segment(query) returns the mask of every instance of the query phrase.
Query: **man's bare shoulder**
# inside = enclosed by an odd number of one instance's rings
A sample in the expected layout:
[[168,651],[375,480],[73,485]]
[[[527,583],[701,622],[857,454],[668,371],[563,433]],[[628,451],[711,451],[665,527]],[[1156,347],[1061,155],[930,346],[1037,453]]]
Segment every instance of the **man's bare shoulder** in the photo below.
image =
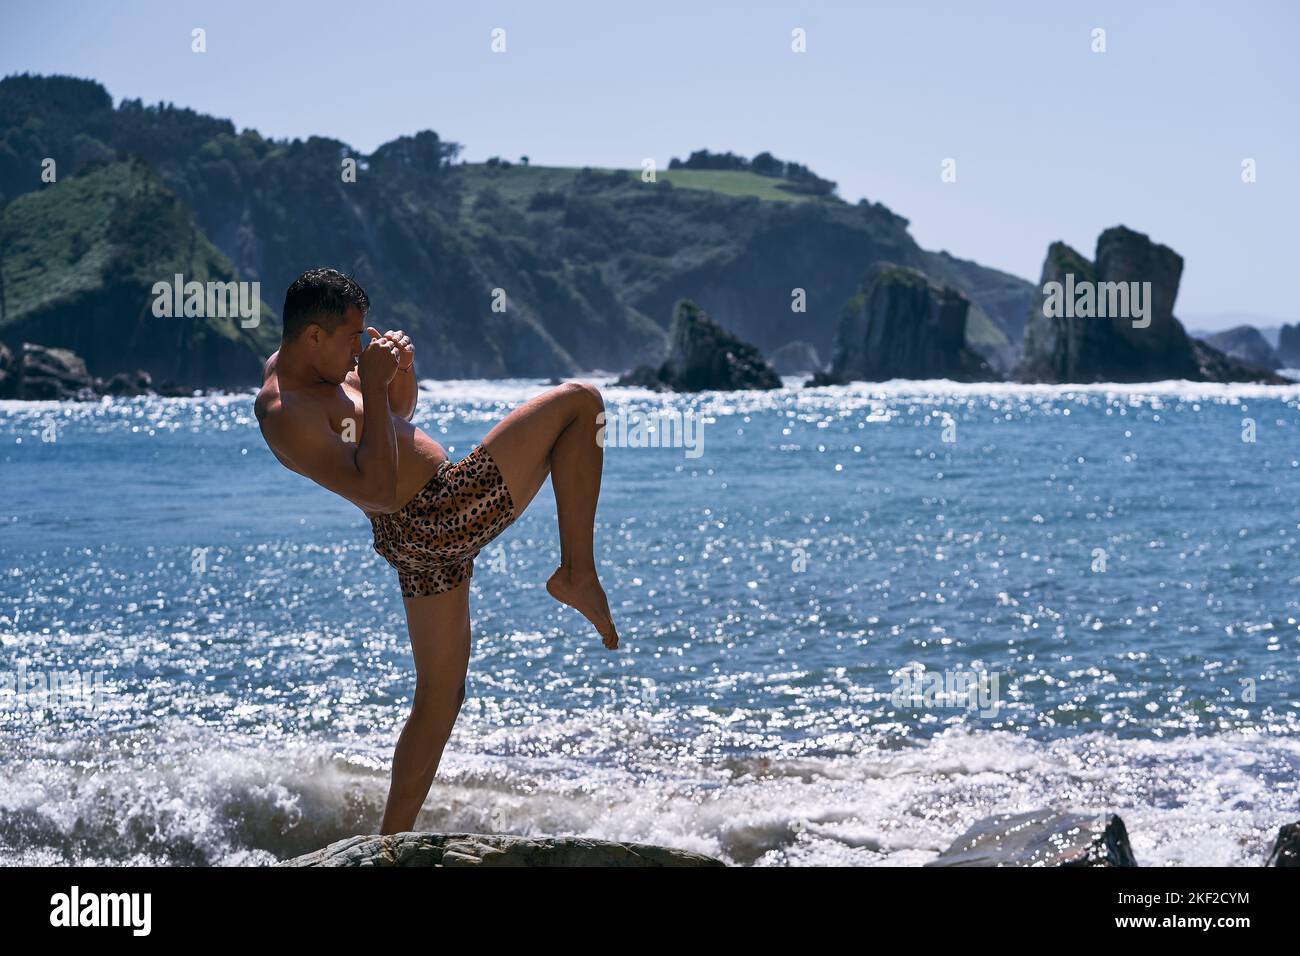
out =
[[328,418],[321,404],[315,397],[294,392],[283,392],[270,383],[262,389],[255,401],[255,412],[263,432],[268,438],[284,435],[292,430],[299,430],[308,425],[318,425],[328,430]]
[[282,416],[284,409],[282,397],[278,389],[264,384],[256,397],[254,404],[254,411],[259,424],[265,433],[268,423],[273,419]]
[[255,401],[255,412],[263,438],[269,447],[283,463],[287,463],[291,441],[295,431],[293,427],[295,416],[291,407],[287,407],[277,390],[269,390],[264,387]]
[[256,397],[254,405],[255,415],[264,433],[268,431],[268,426],[274,428],[277,421],[283,417],[284,409],[279,393],[263,388]]
[[275,354],[265,364],[266,376],[254,404],[255,414],[264,437],[272,450],[282,455],[290,454],[293,445],[301,443],[302,438],[308,436],[314,426],[328,427],[328,418],[322,414],[321,406],[312,396],[282,390],[274,370]]
[[263,423],[269,412],[280,405],[280,397],[279,384],[274,373],[275,364],[278,354],[278,350],[265,361],[263,369],[263,382],[255,399],[254,406],[255,414],[259,423]]

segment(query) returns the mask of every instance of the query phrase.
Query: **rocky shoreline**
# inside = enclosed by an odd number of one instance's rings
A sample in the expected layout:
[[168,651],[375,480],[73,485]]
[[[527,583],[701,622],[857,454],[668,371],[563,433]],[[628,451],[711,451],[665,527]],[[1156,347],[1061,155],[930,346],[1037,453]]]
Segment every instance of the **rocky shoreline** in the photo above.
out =
[[106,380],[90,374],[84,360],[73,351],[23,342],[17,355],[4,344],[0,342],[0,399],[67,401],[96,401],[105,396],[130,397],[149,395],[168,397],[189,397],[195,394],[216,394],[225,392],[219,389],[199,390],[167,381],[155,386],[149,373],[143,369],[132,373],[119,373]]
[[413,832],[386,835],[355,836],[338,841],[320,850],[281,862],[278,866],[380,867],[513,866],[722,867],[724,862],[699,854],[647,844],[615,842],[578,837],[548,837],[528,838],[504,834]]
[[[278,866],[313,867],[577,866],[672,867],[727,866],[724,862],[702,854],[658,845],[597,840],[583,837],[524,837],[506,834],[411,832],[388,835],[359,835],[339,840],[317,851],[279,862]],[[1139,867],[1122,819],[1115,813],[1091,814],[1044,808],[1026,813],[993,815],[979,820],[925,867],[1023,866],[1028,867]],[[1300,823],[1282,825],[1264,867],[1300,867]]]

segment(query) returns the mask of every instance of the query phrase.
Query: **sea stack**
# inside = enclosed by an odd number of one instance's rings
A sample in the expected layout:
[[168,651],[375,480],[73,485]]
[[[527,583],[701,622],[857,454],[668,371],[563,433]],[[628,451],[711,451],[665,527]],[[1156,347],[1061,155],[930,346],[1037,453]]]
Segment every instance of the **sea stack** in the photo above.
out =
[[689,299],[681,299],[676,303],[669,334],[669,352],[667,360],[657,369],[643,365],[618,380],[617,385],[633,385],[682,392],[713,390],[775,389],[783,387],[779,377],[754,346],[741,340],[718,325],[697,305]]
[[870,270],[856,293],[845,306],[838,330],[836,353],[830,374],[816,376],[809,384],[825,384],[857,380],[878,381],[893,379],[947,379],[959,381],[994,381],[1000,378],[985,360],[966,345],[966,325],[970,302],[962,293],[950,287],[934,285],[921,271],[888,263]]
[[1061,241],[1050,245],[1042,270],[1039,291],[1028,318],[1023,354],[1015,376],[1019,381],[1057,383],[1136,382],[1176,379],[1199,381],[1258,381],[1276,383],[1285,381],[1267,370],[1245,364],[1188,335],[1173,312],[1184,262],[1174,250],[1122,225],[1105,230],[1098,239],[1094,262]]

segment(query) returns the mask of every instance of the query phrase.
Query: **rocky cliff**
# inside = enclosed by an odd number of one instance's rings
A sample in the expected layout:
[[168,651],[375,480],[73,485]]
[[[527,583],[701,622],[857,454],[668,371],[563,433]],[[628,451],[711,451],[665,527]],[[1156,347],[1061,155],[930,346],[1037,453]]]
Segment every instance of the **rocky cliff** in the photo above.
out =
[[85,362],[88,387],[91,374],[104,378],[145,370],[153,379],[209,388],[232,381],[257,382],[264,357],[276,348],[280,335],[277,312],[264,302],[258,303],[255,327],[238,315],[209,316],[155,315],[153,286],[182,274],[186,281],[225,283],[240,279],[228,259],[207,241],[195,224],[190,210],[139,160],[90,164],[81,174],[55,187],[24,195],[0,211],[0,266],[4,274],[4,316],[0,333],[17,354],[26,342],[74,352]]

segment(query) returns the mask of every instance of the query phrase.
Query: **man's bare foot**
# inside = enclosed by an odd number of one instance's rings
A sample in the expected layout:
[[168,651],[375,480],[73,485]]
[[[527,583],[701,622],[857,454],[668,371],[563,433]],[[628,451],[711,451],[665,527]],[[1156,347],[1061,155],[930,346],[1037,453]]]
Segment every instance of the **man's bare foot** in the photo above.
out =
[[594,571],[583,574],[573,574],[568,568],[561,566],[552,575],[546,585],[548,592],[558,601],[576,609],[590,621],[600,634],[606,647],[612,649],[618,648],[618,636],[613,623],[606,596]]

